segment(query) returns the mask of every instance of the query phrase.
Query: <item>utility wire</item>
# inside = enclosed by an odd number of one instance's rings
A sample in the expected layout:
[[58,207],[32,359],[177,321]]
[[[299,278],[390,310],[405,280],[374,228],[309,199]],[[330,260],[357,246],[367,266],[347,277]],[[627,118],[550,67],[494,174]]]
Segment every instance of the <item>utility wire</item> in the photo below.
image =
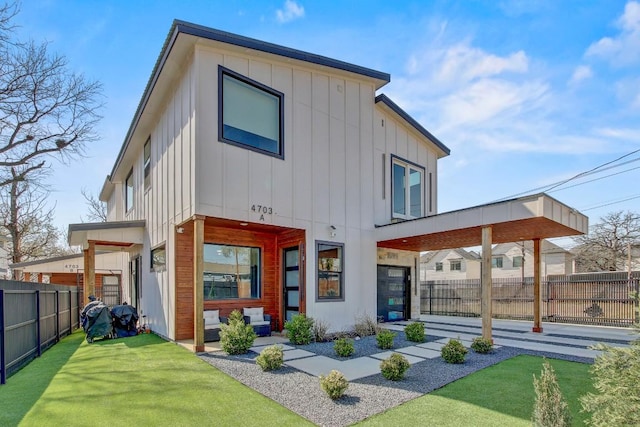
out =
[[581,212],[583,212],[603,207],[627,201],[640,198],[640,194],[639,194],[620,200],[614,201],[585,209],[580,209]]
[[569,186],[551,191],[547,191],[550,192],[548,193],[561,191],[579,186],[589,183],[601,180],[609,177],[618,175],[635,170],[640,169],[640,166],[633,168],[622,171],[615,173],[603,176],[603,177],[596,178],[586,181]]

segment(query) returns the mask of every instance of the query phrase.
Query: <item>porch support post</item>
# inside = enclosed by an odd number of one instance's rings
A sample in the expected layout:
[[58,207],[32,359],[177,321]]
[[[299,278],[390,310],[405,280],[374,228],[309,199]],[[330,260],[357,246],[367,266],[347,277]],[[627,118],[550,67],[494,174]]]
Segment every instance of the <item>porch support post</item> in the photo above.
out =
[[193,300],[194,304],[194,352],[204,352],[204,346],[204,278],[204,216],[194,216],[194,232],[193,241],[194,245],[193,250],[194,254],[193,258],[194,288]]
[[492,226],[486,226],[482,228],[482,257],[481,290],[481,306],[482,328],[482,337],[492,341]]
[[95,241],[89,241],[87,249],[84,250],[84,261],[83,284],[83,306],[89,302],[88,298],[91,294],[95,296]]
[[537,238],[533,240],[534,247],[533,254],[534,258],[533,263],[534,295],[534,324],[531,332],[541,333],[543,330],[541,323],[541,274],[541,266],[540,262],[541,254],[540,238]]

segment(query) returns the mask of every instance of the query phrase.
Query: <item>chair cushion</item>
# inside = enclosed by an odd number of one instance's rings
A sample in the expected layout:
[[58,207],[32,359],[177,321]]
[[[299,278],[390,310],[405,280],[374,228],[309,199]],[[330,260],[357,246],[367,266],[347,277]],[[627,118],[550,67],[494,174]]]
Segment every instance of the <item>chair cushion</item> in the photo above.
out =
[[219,310],[208,310],[204,311],[204,322],[205,326],[219,325],[220,323],[219,314]]
[[263,322],[264,320],[263,307],[259,307],[257,308],[243,308],[243,314],[244,316],[248,316],[250,319],[250,323],[252,324],[256,324],[256,322]]
[[251,324],[253,326],[259,326],[266,325],[270,325],[270,323],[271,322],[262,320],[260,321],[252,321]]

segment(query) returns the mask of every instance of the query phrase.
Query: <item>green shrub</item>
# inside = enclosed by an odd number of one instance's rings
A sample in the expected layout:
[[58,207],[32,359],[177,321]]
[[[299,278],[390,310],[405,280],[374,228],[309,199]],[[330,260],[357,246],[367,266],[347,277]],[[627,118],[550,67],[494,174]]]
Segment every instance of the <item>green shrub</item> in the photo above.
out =
[[234,310],[230,315],[228,324],[221,324],[220,341],[222,349],[226,352],[231,355],[243,354],[248,352],[249,348],[253,346],[256,336],[252,326],[244,323],[243,316],[238,310]]
[[442,347],[441,354],[442,357],[447,363],[458,364],[464,363],[465,357],[468,351],[459,340],[454,339],[450,339],[449,342]]
[[566,427],[571,425],[571,415],[567,403],[563,397],[558,385],[554,370],[546,359],[539,379],[533,374],[533,382],[536,395],[536,399],[532,419],[533,427]]
[[393,341],[396,334],[391,331],[386,329],[382,329],[377,333],[376,338],[378,348],[383,349],[392,349],[394,345]]
[[329,329],[329,324],[320,319],[314,319],[313,330],[313,334],[315,342],[324,342],[328,341],[329,337],[328,331]]
[[338,338],[334,343],[334,350],[338,356],[343,357],[348,357],[354,354],[355,350],[353,340],[346,338]]
[[475,337],[470,347],[477,353],[486,354],[492,352],[493,348],[492,341],[488,339],[480,337]]
[[297,345],[305,345],[310,344],[313,338],[313,333],[312,329],[314,324],[313,318],[307,318],[303,312],[294,316],[291,321],[285,321],[285,330],[287,331],[287,335],[291,343]]
[[283,357],[283,347],[278,345],[275,345],[264,348],[256,359],[256,363],[261,367],[263,371],[277,370],[277,369],[281,368],[284,362]]
[[355,334],[359,336],[363,337],[375,335],[379,332],[380,328],[377,323],[375,319],[365,314],[356,318],[356,321],[354,327]]
[[424,342],[425,338],[425,333],[424,324],[421,322],[414,322],[407,325],[404,330],[406,336],[409,341],[416,342]]
[[344,393],[348,387],[349,384],[347,379],[345,378],[343,374],[336,370],[332,370],[327,376],[320,376],[320,384],[322,389],[328,394],[330,398],[334,400],[340,398]]
[[383,377],[389,380],[396,381],[403,379],[406,372],[410,366],[408,360],[403,356],[397,353],[393,353],[390,357],[382,361],[380,365]]

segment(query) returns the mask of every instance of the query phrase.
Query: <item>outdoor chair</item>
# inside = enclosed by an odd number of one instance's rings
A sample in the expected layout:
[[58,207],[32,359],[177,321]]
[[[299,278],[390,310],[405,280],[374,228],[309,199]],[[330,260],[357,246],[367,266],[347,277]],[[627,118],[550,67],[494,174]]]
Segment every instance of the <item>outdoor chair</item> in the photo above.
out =
[[259,336],[271,336],[271,315],[265,314],[262,307],[257,308],[243,308],[243,317],[246,324],[250,324],[253,328],[255,333]]
[[220,339],[221,323],[227,323],[227,318],[219,316],[219,310],[204,310],[204,341],[206,342],[219,341]]

